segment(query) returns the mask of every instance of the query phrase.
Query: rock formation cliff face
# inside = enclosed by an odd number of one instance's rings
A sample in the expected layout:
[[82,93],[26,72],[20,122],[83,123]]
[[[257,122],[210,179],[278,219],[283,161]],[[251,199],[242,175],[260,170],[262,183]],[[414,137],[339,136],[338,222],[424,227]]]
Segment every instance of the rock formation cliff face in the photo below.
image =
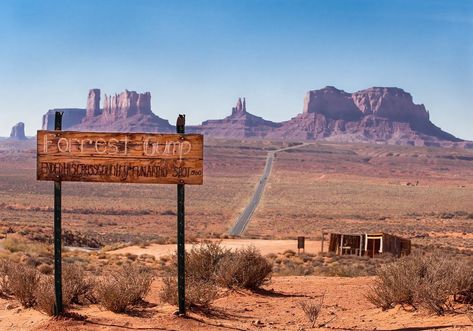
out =
[[101,94],[100,89],[90,89],[87,99],[86,109],[69,108],[61,109],[53,109],[49,111],[43,117],[43,129],[54,130],[54,115],[55,111],[63,111],[63,130],[119,131],[136,132],[172,132],[172,127],[168,121],[156,116],[151,109],[151,95],[149,92],[141,93],[126,90],[122,93],[108,96],[105,93],[102,108],[100,108]]
[[55,120],[55,115],[56,111],[63,112],[62,122],[62,126],[63,130],[69,129],[75,125],[79,124],[83,120],[86,115],[86,109],[76,108],[57,108],[53,109],[49,109],[47,113],[43,115],[42,122],[42,128],[45,130],[54,130]]
[[304,99],[304,105],[303,112],[304,114],[313,113],[319,113],[324,115],[329,118],[336,119],[355,120],[360,118],[362,114],[353,101],[352,95],[336,88],[331,86],[324,88],[325,89],[308,91]]
[[20,122],[18,123],[12,127],[10,135],[10,139],[19,140],[26,140],[27,138],[26,139],[24,128],[25,126],[23,122]]
[[282,123],[274,123],[255,116],[246,112],[246,101],[239,99],[230,116],[222,120],[204,121],[201,126],[194,128],[209,136],[232,138],[247,138],[251,137],[278,140],[312,140],[319,139],[352,142],[367,142],[434,146],[445,145],[451,145],[462,141],[443,131],[430,122],[428,113],[423,105],[414,104],[410,94],[398,88],[375,87],[353,93],[348,93],[328,85],[324,89],[308,91],[304,99],[303,112],[290,120]]
[[[187,127],[186,132],[199,132],[209,137],[241,139],[245,138],[283,140],[314,140],[319,139],[352,142],[366,142],[428,146],[471,146],[471,142],[464,142],[443,131],[432,123],[424,105],[415,104],[411,95],[400,88],[388,87],[374,87],[352,93],[348,93],[331,86],[317,90],[308,91],[305,97],[302,113],[285,122],[277,123],[269,121],[248,112],[245,98],[239,98],[230,115],[222,119],[205,121],[200,125]],[[102,109],[100,106],[101,96],[99,89],[91,89],[88,95],[86,109],[53,109],[43,116],[43,129],[54,129],[54,114],[55,110],[64,111],[63,122],[63,129],[101,131],[152,132],[175,132],[175,128],[167,121],[154,114],[151,109],[151,96],[149,92],[141,93],[127,90],[119,94],[104,96]]]
[[141,114],[148,115],[152,114],[151,107],[151,96],[150,92],[143,93],[139,93],[132,91],[125,90],[124,92],[110,96],[105,95],[104,100],[103,111],[103,115],[111,119],[122,119],[130,117],[136,114]]

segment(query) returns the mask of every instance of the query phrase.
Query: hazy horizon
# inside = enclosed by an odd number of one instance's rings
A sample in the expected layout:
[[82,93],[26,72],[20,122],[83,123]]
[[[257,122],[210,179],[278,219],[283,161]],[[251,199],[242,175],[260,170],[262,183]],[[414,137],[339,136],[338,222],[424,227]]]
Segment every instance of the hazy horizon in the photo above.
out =
[[21,0],[4,2],[0,15],[0,40],[4,46],[0,51],[0,95],[3,107],[0,136],[8,136],[13,125],[20,121],[25,122],[27,135],[33,135],[40,128],[42,115],[51,108],[85,108],[88,89],[100,88],[103,94],[118,93],[126,89],[152,93],[152,110],[157,115],[174,123],[178,113],[186,113],[189,124],[200,124],[203,120],[227,117],[239,96],[246,97],[248,111],[269,120],[280,122],[291,118],[302,112],[303,98],[307,91],[331,85],[350,93],[374,86],[400,87],[412,95],[415,103],[424,104],[434,124],[460,138],[472,140],[473,68],[473,2],[461,1],[281,1],[99,1],[44,1]]

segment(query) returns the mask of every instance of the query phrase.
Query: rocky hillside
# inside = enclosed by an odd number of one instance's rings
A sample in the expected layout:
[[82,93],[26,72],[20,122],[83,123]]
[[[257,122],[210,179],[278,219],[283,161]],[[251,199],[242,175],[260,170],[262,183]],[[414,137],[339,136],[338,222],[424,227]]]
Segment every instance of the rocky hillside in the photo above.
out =
[[[222,119],[205,121],[200,125],[188,127],[187,132],[200,132],[209,137],[242,139],[247,138],[281,140],[323,140],[354,142],[366,142],[425,146],[464,146],[472,148],[473,143],[463,141],[442,130],[430,121],[429,114],[424,105],[414,103],[411,95],[400,88],[388,87],[374,87],[349,94],[330,85],[322,89],[310,91],[306,94],[302,113],[285,122],[275,123],[252,114],[247,111],[245,98],[239,98],[230,115]],[[127,90],[119,94],[104,96],[102,108],[100,107],[101,93],[99,89],[89,90],[86,109],[52,109],[43,116],[43,129],[53,129],[54,115],[55,110],[64,111],[63,129],[77,130],[155,132],[174,132],[174,128],[168,121],[157,116],[151,111],[151,96],[150,92],[142,93]]]

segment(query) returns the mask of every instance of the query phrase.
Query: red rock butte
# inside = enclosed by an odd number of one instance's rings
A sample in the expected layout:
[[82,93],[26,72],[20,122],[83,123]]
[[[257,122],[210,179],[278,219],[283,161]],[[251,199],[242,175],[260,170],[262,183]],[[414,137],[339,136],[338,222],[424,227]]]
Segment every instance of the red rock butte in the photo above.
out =
[[[247,103],[245,98],[239,98],[230,115],[222,119],[207,120],[196,126],[188,126],[187,132],[198,132],[214,138],[240,139],[244,138],[297,141],[323,140],[346,142],[363,142],[426,146],[452,146],[473,148],[473,143],[459,139],[435,126],[430,120],[428,112],[423,104],[415,104],[411,95],[400,88],[392,87],[374,87],[352,93],[346,92],[331,86],[320,89],[308,91],[304,99],[302,112],[290,120],[279,123],[273,122],[247,112]],[[174,132],[175,128],[166,120],[154,114],[151,108],[151,92],[140,93],[126,90],[118,94],[104,96],[103,104],[100,108],[101,96],[101,89],[90,89],[85,109],[73,108],[51,109],[43,117],[43,129],[53,129],[55,110],[64,111],[63,129],[78,130],[140,132]]]

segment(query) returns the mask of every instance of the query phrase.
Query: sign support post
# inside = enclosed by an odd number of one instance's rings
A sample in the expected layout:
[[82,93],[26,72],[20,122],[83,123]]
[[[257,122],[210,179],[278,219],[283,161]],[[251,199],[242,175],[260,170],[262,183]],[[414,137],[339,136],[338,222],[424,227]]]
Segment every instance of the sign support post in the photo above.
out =
[[[54,182],[54,273],[55,295],[54,315],[58,316],[63,313],[62,290],[62,246],[61,208],[62,192],[61,181],[59,177]],[[55,131],[62,131],[62,120],[63,112],[55,112]]]
[[[186,315],[185,294],[185,187],[182,180],[182,183],[177,184],[177,233],[178,277],[178,303],[179,309],[178,311],[179,315]],[[176,132],[179,134],[185,134],[185,115],[180,114],[177,120],[176,127]]]

